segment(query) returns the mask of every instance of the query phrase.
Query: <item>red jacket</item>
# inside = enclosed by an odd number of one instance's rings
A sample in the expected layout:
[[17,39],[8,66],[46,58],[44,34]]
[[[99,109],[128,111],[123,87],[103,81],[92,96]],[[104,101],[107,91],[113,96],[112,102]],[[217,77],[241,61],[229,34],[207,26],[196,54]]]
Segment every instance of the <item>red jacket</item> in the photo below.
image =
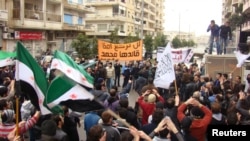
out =
[[[212,113],[207,107],[203,106],[202,105],[201,109],[205,114],[203,118],[201,119],[195,119],[193,120],[191,125],[190,128],[190,133],[193,137],[197,139],[197,141],[205,141],[205,139],[207,127],[209,124],[212,118]],[[188,106],[184,103],[180,105],[178,109],[177,117],[180,123],[185,117],[184,111],[185,111],[187,107]]]
[[[148,124],[148,117],[153,114],[153,113],[155,109],[155,103],[148,103],[144,101],[144,97],[140,96],[138,100],[138,103],[141,108],[143,112],[142,117],[142,125]],[[164,101],[163,97],[159,96],[161,97],[158,97],[158,100],[164,103]]]

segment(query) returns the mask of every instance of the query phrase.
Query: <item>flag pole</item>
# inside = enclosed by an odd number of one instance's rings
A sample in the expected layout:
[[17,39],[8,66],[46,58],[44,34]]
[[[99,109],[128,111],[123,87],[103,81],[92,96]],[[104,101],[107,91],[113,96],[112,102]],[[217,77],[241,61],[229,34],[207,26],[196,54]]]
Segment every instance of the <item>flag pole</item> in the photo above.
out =
[[19,136],[19,96],[16,96],[16,118],[15,116],[16,120],[16,136]]
[[230,73],[230,74],[234,73],[234,72],[237,68],[237,66],[235,66],[235,67]]
[[176,95],[178,95],[178,92],[176,79],[174,80],[175,88]]
[[110,113],[113,117],[122,122],[122,124],[123,124],[129,128],[130,126],[131,128],[131,125],[125,121],[123,120],[121,120],[121,119],[117,114],[112,111],[113,110],[108,109],[107,112]]

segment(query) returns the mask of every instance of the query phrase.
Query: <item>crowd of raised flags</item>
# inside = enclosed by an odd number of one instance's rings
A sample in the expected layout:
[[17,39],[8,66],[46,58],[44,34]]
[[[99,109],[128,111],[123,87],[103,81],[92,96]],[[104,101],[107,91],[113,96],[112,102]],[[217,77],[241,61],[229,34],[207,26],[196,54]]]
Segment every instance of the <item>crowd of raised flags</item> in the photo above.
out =
[[[92,110],[99,109],[103,106],[94,100],[94,96],[86,89],[89,88],[93,88],[93,77],[86,72],[82,67],[78,65],[65,53],[59,51],[55,51],[53,59],[50,68],[50,70],[54,69],[58,72],[56,77],[50,82],[48,80],[45,73],[41,66],[37,62],[21,42],[17,42],[17,49],[15,53],[0,51],[0,62],[1,66],[15,65],[16,69],[15,74],[15,79],[18,85],[20,91],[16,91],[17,95],[23,94],[30,98],[31,102],[36,108],[40,110],[43,115],[51,113],[56,113],[60,112],[60,107],[57,106],[62,102],[74,111],[82,112]],[[87,104],[84,106],[80,106],[82,104]],[[75,105],[79,103],[80,105]]]

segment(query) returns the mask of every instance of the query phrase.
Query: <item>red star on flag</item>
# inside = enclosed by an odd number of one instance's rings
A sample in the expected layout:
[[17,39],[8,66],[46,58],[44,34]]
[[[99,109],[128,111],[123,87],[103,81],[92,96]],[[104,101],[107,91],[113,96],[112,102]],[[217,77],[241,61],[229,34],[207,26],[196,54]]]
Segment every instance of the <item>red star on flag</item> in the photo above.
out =
[[58,65],[59,64],[55,63],[54,62],[53,67],[57,67]]
[[67,73],[71,73],[71,70],[69,69],[67,69]]
[[77,99],[77,94],[74,94],[74,93],[70,95],[70,98],[73,100]]
[[85,77],[80,78],[83,80],[81,81],[86,81]]
[[44,100],[40,99],[38,100],[39,104],[42,104],[44,102],[42,101]]
[[34,81],[34,77],[32,76],[30,76],[30,78],[33,82]]

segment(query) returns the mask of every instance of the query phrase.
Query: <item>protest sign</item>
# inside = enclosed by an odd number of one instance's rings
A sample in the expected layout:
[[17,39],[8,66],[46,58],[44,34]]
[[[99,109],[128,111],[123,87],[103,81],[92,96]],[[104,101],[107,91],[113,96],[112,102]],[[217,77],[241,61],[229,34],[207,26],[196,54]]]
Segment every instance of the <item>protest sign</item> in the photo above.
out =
[[100,60],[118,60],[129,61],[138,60],[142,60],[142,48],[143,44],[142,40],[141,40],[134,42],[123,44],[115,44],[100,40],[98,40],[98,56]]

